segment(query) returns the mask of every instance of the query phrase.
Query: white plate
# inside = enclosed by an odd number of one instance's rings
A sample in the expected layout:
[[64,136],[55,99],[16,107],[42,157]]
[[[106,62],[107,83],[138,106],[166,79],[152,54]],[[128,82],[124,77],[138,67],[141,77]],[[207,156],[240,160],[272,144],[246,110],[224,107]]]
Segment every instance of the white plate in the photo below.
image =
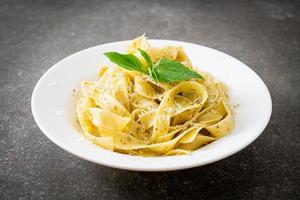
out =
[[219,51],[210,48],[195,44],[177,41],[165,40],[150,40],[151,46],[179,45],[183,46],[187,54],[190,58],[193,64],[203,70],[209,72],[221,81],[225,82],[229,89],[230,102],[232,105],[239,104],[239,108],[235,110],[235,128],[231,134],[187,155],[180,156],[158,157],[143,157],[126,155],[109,151],[95,145],[85,139],[79,132],[78,128],[74,122],[74,114],[72,111],[74,103],[74,94],[73,89],[78,89],[80,81],[87,80],[96,80],[99,66],[103,64],[109,64],[109,62],[103,55],[104,52],[113,51],[124,52],[130,41],[124,41],[105,44],[87,49],[74,54],[62,60],[49,69],[40,79],[34,89],[31,102],[33,115],[38,125],[45,135],[57,145],[75,155],[92,162],[112,167],[124,169],[146,171],[163,171],[190,168],[203,165],[217,161],[227,157],[239,151],[251,143],[262,133],[270,118],[272,107],[271,98],[268,90],[264,83],[257,74],[244,64],[236,59]]

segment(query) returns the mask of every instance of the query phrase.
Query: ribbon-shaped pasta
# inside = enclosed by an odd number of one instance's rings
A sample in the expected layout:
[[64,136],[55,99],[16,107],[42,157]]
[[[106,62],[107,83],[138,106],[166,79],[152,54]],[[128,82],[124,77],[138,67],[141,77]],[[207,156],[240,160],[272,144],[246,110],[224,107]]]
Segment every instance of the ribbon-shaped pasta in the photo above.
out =
[[[118,68],[110,69],[103,67],[99,73],[99,80],[95,82],[85,81],[81,84],[82,97],[77,104],[77,111],[78,119],[84,135],[87,139],[104,148],[117,152],[145,156],[166,156],[186,154],[202,146],[228,134],[232,130],[234,125],[233,115],[230,107],[228,101],[227,91],[224,85],[214,79],[210,74],[201,72],[205,80],[195,80],[183,81],[175,83],[156,83],[147,76],[139,73]],[[150,56],[154,62],[162,58],[178,61],[189,67],[194,67],[181,46],[151,47],[143,35],[133,41],[128,48],[128,53],[137,54],[139,48],[144,49]],[[141,57],[141,63],[145,63]]]

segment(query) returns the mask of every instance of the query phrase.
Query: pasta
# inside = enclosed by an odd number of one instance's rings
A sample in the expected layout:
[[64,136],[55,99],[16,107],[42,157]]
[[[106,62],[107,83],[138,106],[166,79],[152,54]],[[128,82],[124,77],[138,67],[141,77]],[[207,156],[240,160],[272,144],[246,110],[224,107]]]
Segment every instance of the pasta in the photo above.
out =
[[[98,74],[99,80],[95,82],[85,81],[81,83],[81,88],[82,96],[77,104],[77,112],[78,120],[83,131],[84,136],[95,144],[112,151],[133,155],[150,156],[166,156],[186,154],[199,148],[230,133],[234,126],[234,121],[232,111],[229,105],[226,86],[215,80],[213,76],[208,73],[200,72],[204,79],[194,79],[169,83],[163,83],[157,82],[146,75],[135,71],[131,71],[118,67],[114,68],[102,67]],[[179,46],[151,47],[145,37],[141,36],[133,40],[128,49],[128,53],[140,56],[139,57],[141,62],[146,69],[146,61],[138,54],[139,47],[148,53],[154,62],[163,58],[171,60],[175,60],[185,65],[186,67],[193,68],[191,61],[185,53],[183,48]]]

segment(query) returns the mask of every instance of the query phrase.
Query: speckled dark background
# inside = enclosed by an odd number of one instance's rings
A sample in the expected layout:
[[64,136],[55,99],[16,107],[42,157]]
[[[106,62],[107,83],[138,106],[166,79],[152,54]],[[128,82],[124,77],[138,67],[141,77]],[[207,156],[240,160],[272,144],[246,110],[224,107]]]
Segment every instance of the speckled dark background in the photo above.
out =
[[[46,1],[41,0],[31,1],[0,0],[0,156],[0,199],[8,200],[25,199],[199,199],[299,199],[300,167],[300,131],[299,127],[300,115],[299,96],[300,58],[300,1],[194,1],[190,0],[174,1]],[[152,38],[174,39],[197,43],[221,50],[243,61],[259,74],[269,88],[273,102],[273,113],[270,123],[262,135],[252,144],[240,152],[226,159],[213,164],[188,170],[160,173],[133,172],[109,168],[86,161],[74,156],[55,145],[42,133],[35,123],[31,113],[30,100],[33,88],[41,75],[51,66],[63,58],[77,51],[103,43],[133,38],[145,32]]]

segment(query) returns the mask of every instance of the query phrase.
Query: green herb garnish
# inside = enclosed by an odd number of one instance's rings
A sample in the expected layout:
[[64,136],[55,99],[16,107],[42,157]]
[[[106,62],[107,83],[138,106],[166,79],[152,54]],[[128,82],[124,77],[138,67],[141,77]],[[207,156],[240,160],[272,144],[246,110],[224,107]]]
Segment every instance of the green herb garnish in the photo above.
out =
[[133,70],[145,73],[145,70],[144,70],[140,61],[137,57],[131,54],[122,54],[115,52],[108,52],[103,54],[108,57],[110,61],[118,65],[119,66],[124,68],[128,70]]
[[177,81],[188,80],[192,78],[198,78],[203,79],[203,77],[198,73],[185,66],[178,61],[163,59],[158,60],[156,63],[153,63],[150,57],[146,52],[139,48],[140,55],[144,58],[147,63],[147,70],[144,69],[142,64],[139,59],[135,56],[131,54],[122,54],[115,52],[108,52],[103,54],[108,57],[110,61],[125,69],[138,71],[148,75],[157,82],[168,83]]

